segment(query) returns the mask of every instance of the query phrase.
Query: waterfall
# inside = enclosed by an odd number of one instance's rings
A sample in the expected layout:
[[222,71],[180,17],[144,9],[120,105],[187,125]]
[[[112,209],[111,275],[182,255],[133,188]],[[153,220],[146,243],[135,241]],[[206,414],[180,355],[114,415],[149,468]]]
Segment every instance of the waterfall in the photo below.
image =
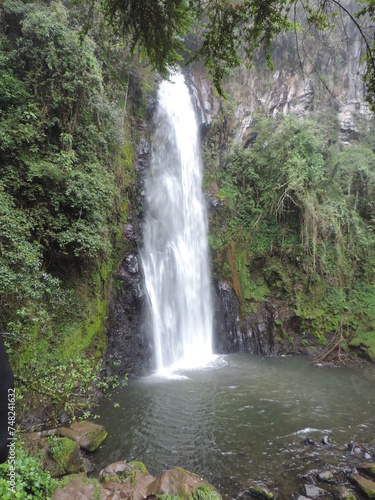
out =
[[202,164],[197,124],[192,99],[182,74],[174,73],[169,81],[163,81],[158,88],[158,102],[153,126],[151,160],[151,166],[145,181],[145,193],[147,205],[144,227],[144,245],[142,259],[148,296],[157,370],[182,367],[187,368],[205,365],[212,357],[212,308],[210,288],[210,272],[207,236],[207,218],[202,190]]

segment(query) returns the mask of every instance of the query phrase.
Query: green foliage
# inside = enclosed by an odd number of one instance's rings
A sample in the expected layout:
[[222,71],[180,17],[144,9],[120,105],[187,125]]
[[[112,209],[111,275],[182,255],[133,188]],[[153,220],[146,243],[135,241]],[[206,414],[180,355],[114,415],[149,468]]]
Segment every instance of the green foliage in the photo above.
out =
[[167,494],[157,494],[156,497],[157,499],[162,500],[181,500],[181,497],[175,495]]
[[219,500],[220,497],[216,491],[212,488],[208,486],[204,486],[202,485],[197,488],[193,495],[187,494],[184,496],[177,496],[169,494],[159,494],[155,496],[160,500],[180,500],[184,498],[186,500],[190,498],[193,500]]
[[149,474],[143,462],[137,461],[130,461],[132,462],[128,462],[128,466],[132,468],[132,469],[136,469],[140,471],[143,474]]
[[199,7],[196,11],[196,16],[204,18],[204,27],[201,45],[194,55],[193,59],[201,58],[212,76],[213,82],[219,94],[223,95],[222,81],[228,70],[239,65],[243,55],[247,64],[251,66],[255,50],[260,46],[264,49],[265,58],[270,68],[273,68],[271,53],[272,41],[275,36],[283,30],[287,30],[292,26],[288,19],[288,14],[291,4],[285,0],[258,1],[246,0],[241,2],[198,2]]
[[[168,67],[182,59],[181,53],[189,53],[182,39],[188,34],[186,44],[194,49],[189,61],[201,59],[212,76],[215,87],[220,95],[224,94],[222,83],[225,75],[244,61],[247,66],[252,66],[255,52],[261,48],[268,67],[273,69],[272,51],[273,47],[272,42],[278,34],[287,32],[293,28],[297,32],[306,26],[324,34],[338,24],[337,19],[346,20],[355,28],[362,40],[365,50],[366,72],[364,76],[369,104],[374,108],[375,96],[375,74],[374,45],[368,26],[375,18],[375,13],[372,0],[360,0],[361,8],[354,14],[346,2],[335,0],[308,0],[302,4],[296,0],[245,0],[233,2],[228,0],[216,1],[192,0],[140,0],[136,2],[116,0],[75,0],[79,4],[83,4],[86,14],[84,34],[95,24],[95,7],[100,5],[106,21],[116,33],[121,33],[125,40],[130,41],[132,51],[138,48],[146,54],[152,66],[165,75],[168,71]],[[302,11],[306,19],[302,24],[295,13]],[[299,50],[293,47],[293,51],[299,54]],[[322,44],[322,50],[326,50],[326,45]]]
[[[52,495],[58,483],[53,480],[49,472],[43,470],[42,465],[37,457],[29,457],[21,441],[16,438],[15,445],[15,459],[14,464],[9,460],[5,463],[0,465],[0,497],[4,500],[21,499],[19,500],[34,499],[48,500]],[[13,471],[10,469],[14,466],[15,473],[15,485],[14,492],[10,491],[9,486],[9,475]]]
[[138,61],[131,69],[129,51],[112,33],[106,46],[94,30],[81,44],[79,37],[86,15],[78,8],[59,1],[50,3],[7,0],[0,5],[0,164],[0,329],[5,339],[18,386],[19,416],[31,406],[45,406],[51,418],[64,408],[73,415],[76,410],[86,410],[90,403],[90,392],[99,381],[100,359],[106,347],[105,324],[108,285],[121,253],[121,226],[127,220],[128,202],[127,188],[135,181],[133,165],[133,144],[138,124],[136,114],[143,118],[145,106],[144,91],[149,74]]
[[[267,118],[258,118],[251,131],[255,135],[251,148],[246,149],[238,144],[232,144],[221,168],[216,167],[216,175],[219,191],[218,195],[225,203],[215,211],[211,225],[210,243],[218,277],[230,282],[242,304],[241,311],[246,312],[254,303],[275,299],[286,300],[301,320],[302,330],[314,333],[320,342],[325,343],[330,335],[344,331],[346,345],[357,346],[373,358],[375,314],[373,310],[374,290],[374,196],[375,148],[371,140],[364,138],[363,142],[345,148],[339,147],[337,135],[331,130],[330,141],[326,142],[327,126],[313,119],[302,121],[290,116],[280,118],[278,123]],[[213,141],[210,137],[207,141],[208,148]]]
[[212,488],[208,486],[199,486],[196,490],[192,496],[193,500],[218,500],[220,497],[216,491]]
[[[168,67],[181,60],[180,51],[184,49],[182,38],[191,23],[192,17],[188,7],[188,3],[183,0],[164,0],[157,2],[150,0],[143,0],[136,2],[123,2],[119,0],[100,0],[100,5],[106,21],[114,27],[116,31],[120,32],[124,38],[130,41],[131,53],[138,49],[144,52],[153,66],[165,76],[168,71]],[[89,0],[83,3],[87,3],[91,13],[94,12],[95,0]],[[93,19],[89,17],[86,22],[85,32],[92,26]]]

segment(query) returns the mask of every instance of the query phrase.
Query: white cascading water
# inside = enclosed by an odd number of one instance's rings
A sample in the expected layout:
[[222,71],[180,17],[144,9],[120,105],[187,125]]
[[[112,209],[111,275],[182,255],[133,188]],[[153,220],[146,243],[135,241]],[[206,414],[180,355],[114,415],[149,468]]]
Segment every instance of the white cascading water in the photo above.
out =
[[171,74],[170,80],[161,82],[158,91],[158,101],[152,136],[151,168],[145,181],[147,208],[144,226],[144,246],[142,257],[146,287],[149,299],[156,359],[156,368],[158,372],[170,369],[191,368],[204,365],[212,359],[212,305],[210,289],[210,270],[208,253],[206,208],[202,192],[202,164],[197,124],[192,99],[182,74]]

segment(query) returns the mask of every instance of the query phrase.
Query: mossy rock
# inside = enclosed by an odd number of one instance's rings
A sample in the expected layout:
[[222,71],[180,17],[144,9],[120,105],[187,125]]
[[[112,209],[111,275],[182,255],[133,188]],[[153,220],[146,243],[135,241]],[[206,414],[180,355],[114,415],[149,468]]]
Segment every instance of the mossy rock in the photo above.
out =
[[71,500],[76,498],[95,499],[101,499],[103,490],[102,486],[94,479],[88,479],[85,474],[73,474],[75,475],[68,476],[62,481],[60,486],[56,490],[51,500]]
[[107,436],[107,432],[103,426],[94,423],[90,421],[85,421],[81,422],[76,422],[71,425],[69,429],[62,427],[58,429],[59,436],[67,437],[77,442],[81,448],[87,451],[92,452],[96,450],[100,446]]
[[151,483],[147,490],[147,496],[154,496],[159,498],[165,496],[171,497],[169,496],[179,497],[185,499],[189,499],[193,498],[197,500],[220,500],[221,498],[220,494],[216,491],[214,487],[205,481],[197,475],[178,467],[162,472],[160,476]]
[[374,476],[375,478],[375,465],[374,463],[366,462],[362,464],[358,467],[358,469],[359,471],[371,476]]
[[59,476],[69,473],[75,473],[79,471],[81,467],[81,463],[78,444],[74,441],[66,437],[56,438],[54,437],[49,440],[48,454],[57,466]]
[[[103,486],[103,488],[116,498],[147,498],[147,489],[152,482],[156,479],[148,473],[145,466],[142,462],[131,462],[128,464],[124,461],[118,461],[108,466],[101,471],[99,475],[99,479]],[[119,495],[123,495],[118,497],[114,495]]]
[[117,482],[121,482],[125,479],[131,477],[132,470],[130,466],[124,461],[119,461],[109,465],[100,471],[99,476],[99,480],[104,483],[110,481]]
[[273,492],[271,491],[266,487],[262,485],[257,484],[253,484],[250,488],[251,493],[255,496],[259,498],[269,500],[273,500],[275,497]]
[[369,498],[375,498],[375,482],[371,480],[357,474],[353,474],[349,476],[349,479],[360,488],[365,495]]
[[131,461],[133,462],[128,462],[127,465],[133,470],[139,470],[142,474],[146,474],[148,475],[149,473],[146,468],[146,467],[143,462],[137,461]]

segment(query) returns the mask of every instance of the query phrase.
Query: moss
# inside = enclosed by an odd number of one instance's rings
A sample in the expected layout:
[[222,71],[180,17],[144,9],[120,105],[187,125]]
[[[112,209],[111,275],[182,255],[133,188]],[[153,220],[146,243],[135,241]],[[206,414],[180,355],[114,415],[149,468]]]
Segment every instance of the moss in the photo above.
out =
[[264,487],[255,485],[253,489],[254,489],[254,493],[259,497],[265,499],[271,500],[274,498],[274,494],[270,491],[265,488]]
[[[52,438],[49,442],[49,447],[48,451],[51,457],[57,465],[61,474],[63,474],[68,471],[72,472],[69,461],[70,462],[75,451],[78,446],[76,442],[68,438],[64,437],[62,438]],[[79,471],[79,466],[73,467],[75,472]]]
[[149,475],[149,473],[146,468],[146,467],[143,462],[137,461],[133,461],[126,464],[134,470],[135,469],[139,470],[142,474],[146,474]]
[[366,494],[368,498],[375,498],[375,483],[365,477],[359,475],[353,474],[355,475],[350,476],[350,479]]
[[102,496],[101,494],[102,492],[102,487],[99,481],[95,478],[85,478],[83,482],[85,483],[83,484],[93,484],[95,488],[93,495],[92,500],[101,500]]
[[192,496],[193,500],[220,500],[220,496],[214,489],[209,486],[199,486]]
[[221,496],[212,488],[208,486],[199,486],[193,494],[186,493],[185,495],[177,496],[179,495],[161,494],[157,494],[156,497],[160,500],[190,500],[188,499],[195,500],[220,500]]
[[181,500],[182,497],[166,494],[157,494],[156,497],[157,499],[162,500]]
[[104,427],[101,427],[101,428],[97,430],[93,430],[92,432],[88,433],[88,439],[90,442],[90,447],[89,451],[95,451],[106,438],[107,436],[107,432]]
[[375,362],[375,331],[368,331],[370,332],[359,333],[351,340],[350,345],[353,347],[359,347],[366,352],[370,359]]
[[361,486],[362,491],[365,493],[368,498],[375,498],[375,491],[374,489],[366,488],[365,486]]

